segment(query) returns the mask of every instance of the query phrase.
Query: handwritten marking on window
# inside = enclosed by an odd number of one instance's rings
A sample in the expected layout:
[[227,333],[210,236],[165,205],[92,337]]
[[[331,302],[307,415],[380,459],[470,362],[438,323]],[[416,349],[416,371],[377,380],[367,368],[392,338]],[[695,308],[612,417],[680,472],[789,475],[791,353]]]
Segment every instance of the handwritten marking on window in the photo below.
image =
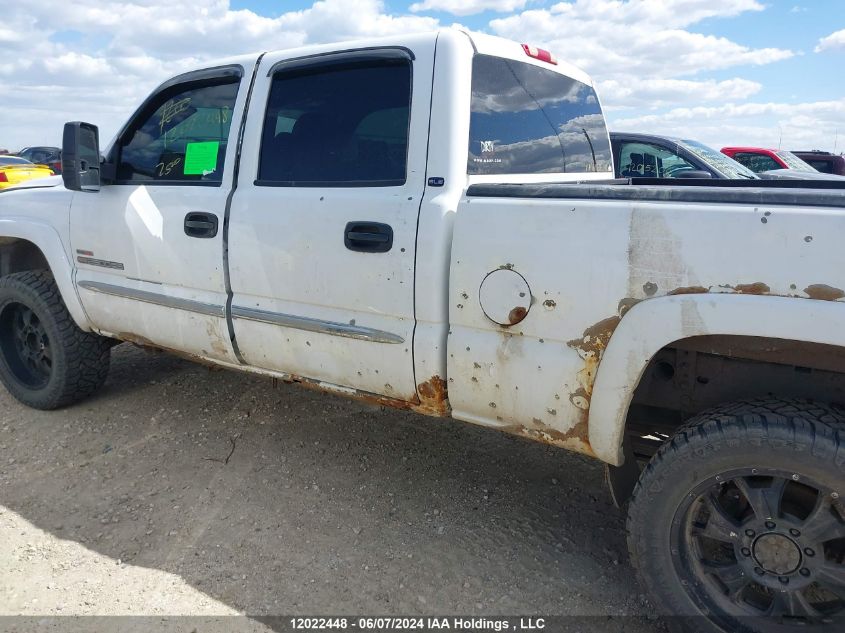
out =
[[180,113],[188,109],[191,101],[191,97],[187,97],[178,101],[168,101],[164,106],[160,118],[160,131],[164,133],[164,127]]
[[158,177],[168,176],[176,166],[182,162],[182,158],[179,157],[167,163],[161,162],[156,167],[156,172]]
[[205,123],[220,124],[228,123],[231,118],[231,110],[227,105],[222,108],[216,109],[205,114]]

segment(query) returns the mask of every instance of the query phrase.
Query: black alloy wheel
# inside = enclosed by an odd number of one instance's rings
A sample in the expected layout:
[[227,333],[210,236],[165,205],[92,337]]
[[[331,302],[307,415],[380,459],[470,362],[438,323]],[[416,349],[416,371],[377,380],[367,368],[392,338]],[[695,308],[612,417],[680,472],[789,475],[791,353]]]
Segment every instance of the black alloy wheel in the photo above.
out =
[[17,379],[33,389],[43,388],[49,382],[52,371],[52,353],[50,340],[44,325],[32,309],[20,303],[9,303],[4,306],[0,318],[0,348],[10,369]]
[[764,399],[726,404],[697,415],[660,448],[642,472],[630,502],[628,521],[628,548],[639,577],[671,627],[686,631],[713,633],[839,633],[845,630],[845,491],[845,411],[833,405],[802,400]]
[[111,340],[79,328],[68,311],[55,280],[48,271],[24,271],[0,277],[0,381],[14,397],[24,404],[34,408],[48,410],[63,407],[88,397],[103,385],[108,374],[110,350],[113,344]]
[[829,622],[845,613],[845,510],[837,492],[822,484],[804,479],[800,475],[780,470],[742,469],[722,474],[719,483],[706,483],[692,491],[689,502],[679,508],[672,526],[672,559],[682,584],[698,588],[698,599],[703,609],[712,613],[771,618],[782,622],[808,625]]

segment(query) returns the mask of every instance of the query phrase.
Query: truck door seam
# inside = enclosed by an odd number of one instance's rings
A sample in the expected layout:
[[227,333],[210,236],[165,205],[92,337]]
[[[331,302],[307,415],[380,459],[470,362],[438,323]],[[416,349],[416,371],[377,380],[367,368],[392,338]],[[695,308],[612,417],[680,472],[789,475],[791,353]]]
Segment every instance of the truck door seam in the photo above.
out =
[[227,298],[224,313],[229,336],[233,351],[239,363],[243,365],[248,364],[241,352],[237,343],[232,313],[233,290],[231,284],[229,254],[229,236],[230,216],[233,197],[238,186],[241,157],[247,119],[259,67],[266,52],[259,55],[255,63],[245,101],[242,116],[239,127],[234,163],[232,171],[232,185],[228,194],[225,207],[222,235],[222,248],[224,281]]

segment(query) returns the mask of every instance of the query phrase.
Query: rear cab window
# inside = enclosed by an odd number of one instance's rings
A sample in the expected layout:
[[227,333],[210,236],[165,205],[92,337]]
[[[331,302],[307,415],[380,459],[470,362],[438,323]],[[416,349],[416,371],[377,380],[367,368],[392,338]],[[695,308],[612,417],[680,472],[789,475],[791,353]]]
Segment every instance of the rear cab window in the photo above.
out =
[[478,53],[473,60],[472,89],[469,151],[467,167],[469,175],[569,173],[607,173],[612,178],[612,163],[610,143],[605,121],[596,93],[592,87],[558,72],[528,63]]

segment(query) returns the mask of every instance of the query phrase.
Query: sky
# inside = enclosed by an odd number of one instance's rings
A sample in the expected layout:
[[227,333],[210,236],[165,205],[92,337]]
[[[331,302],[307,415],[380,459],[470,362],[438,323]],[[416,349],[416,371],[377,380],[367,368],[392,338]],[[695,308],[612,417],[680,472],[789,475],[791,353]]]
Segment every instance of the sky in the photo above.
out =
[[28,145],[60,145],[62,123],[81,119],[99,125],[104,144],[156,84],[206,60],[255,51],[284,49],[301,45],[430,30],[457,25],[545,48],[587,71],[596,83],[611,130],[659,133],[699,140],[716,148],[736,144],[845,152],[845,0],[318,0],[42,0],[6,4],[0,24],[0,148],[15,150]]

